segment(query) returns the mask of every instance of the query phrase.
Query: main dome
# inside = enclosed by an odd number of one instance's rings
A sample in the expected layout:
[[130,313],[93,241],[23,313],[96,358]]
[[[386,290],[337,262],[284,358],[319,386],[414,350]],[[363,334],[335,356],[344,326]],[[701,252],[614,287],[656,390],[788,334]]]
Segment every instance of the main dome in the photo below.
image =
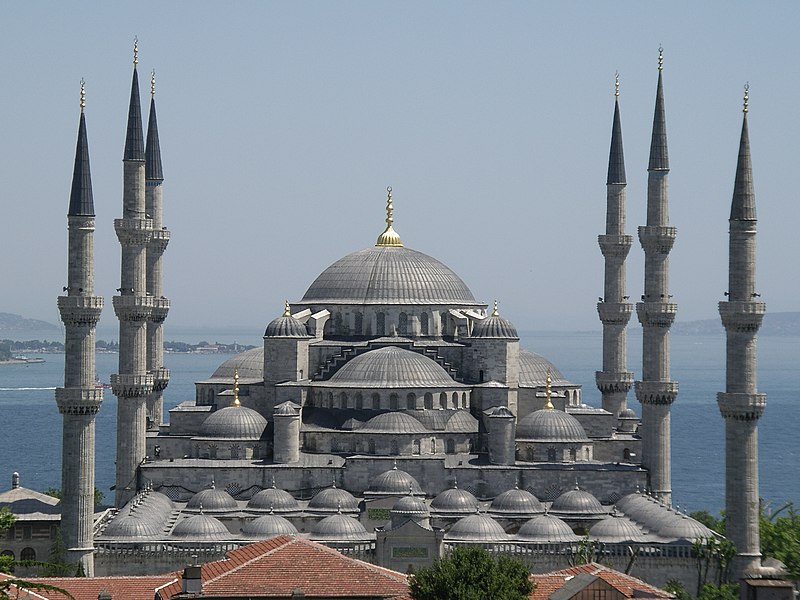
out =
[[365,305],[406,304],[480,306],[463,280],[449,268],[434,258],[406,247],[384,246],[375,246],[351,253],[335,262],[323,271],[309,287],[299,304],[346,304]]
[[349,361],[331,377],[327,384],[334,387],[379,388],[450,388],[463,387],[452,379],[442,366],[422,354],[394,346],[386,346],[357,356]]

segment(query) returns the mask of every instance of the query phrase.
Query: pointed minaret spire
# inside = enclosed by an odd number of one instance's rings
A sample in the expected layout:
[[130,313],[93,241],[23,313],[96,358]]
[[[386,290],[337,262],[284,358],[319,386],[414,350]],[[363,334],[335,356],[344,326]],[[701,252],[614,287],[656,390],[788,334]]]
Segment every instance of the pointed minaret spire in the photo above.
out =
[[145,166],[146,179],[150,181],[163,181],[163,177],[161,157],[157,123],[155,100],[155,70],[153,70],[151,76],[151,100],[150,105],[145,156],[146,165]]
[[619,105],[619,72],[615,77],[615,105],[612,130],[612,134],[607,177],[607,185],[616,184],[626,184],[626,177],[623,148],[621,123]]
[[756,220],[755,196],[753,187],[748,124],[747,118],[749,98],[749,84],[746,84],[744,89],[743,108],[743,118],[733,197],[730,216],[730,220]]
[[669,171],[669,165],[664,98],[662,77],[663,67],[663,47],[659,47],[658,70],[658,79],[656,100],[653,123],[648,170],[649,171]]
[[84,113],[85,105],[85,82],[81,78],[80,87],[80,118],[70,198],[68,216],[95,216],[94,210],[92,187],[86,126]]
[[134,39],[134,65],[128,117],[128,125],[123,160],[142,161],[145,159],[139,88],[137,68],[138,60],[138,39]]

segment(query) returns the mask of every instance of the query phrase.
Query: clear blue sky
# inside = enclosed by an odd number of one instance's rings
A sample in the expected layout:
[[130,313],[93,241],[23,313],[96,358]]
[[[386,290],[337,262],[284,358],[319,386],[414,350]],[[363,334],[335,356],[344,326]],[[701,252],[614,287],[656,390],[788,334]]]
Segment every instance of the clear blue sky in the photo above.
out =
[[[144,2],[130,3],[15,2],[5,7],[0,32],[0,101],[5,115],[0,140],[4,212],[0,227],[5,257],[0,266],[4,290],[0,310],[58,322],[56,300],[66,279],[66,214],[78,118],[78,81],[87,80],[87,116],[96,212],[97,293],[106,297],[105,326],[115,325],[109,299],[119,285],[119,251],[112,220],[121,215],[121,174],[134,34],[139,37],[143,100],[150,68],[158,71],[157,99],[164,169],[165,225],[173,232],[166,259],[166,292],[174,304],[166,325],[247,325],[257,331],[281,312],[283,299],[298,300],[316,275],[341,255],[373,244],[382,229],[386,185],[394,186],[396,227],[406,245],[436,257],[454,269],[484,302],[500,299],[502,313],[523,329],[599,329],[595,304],[602,291],[603,261],[595,238],[604,228],[606,174],[615,70],[622,74],[621,103],[628,182],[628,233],[644,222],[647,159],[657,71],[657,49],[662,43],[670,159],[670,217],[679,234],[671,259],[671,289],[683,320],[714,317],[727,285],[727,224],[741,122],[742,85],[751,82],[750,126],[759,220],[759,288],[771,311],[800,310],[798,166],[800,82],[796,68],[800,3],[689,2]],[[643,290],[642,251],[636,242],[628,263],[628,292],[635,300]]]

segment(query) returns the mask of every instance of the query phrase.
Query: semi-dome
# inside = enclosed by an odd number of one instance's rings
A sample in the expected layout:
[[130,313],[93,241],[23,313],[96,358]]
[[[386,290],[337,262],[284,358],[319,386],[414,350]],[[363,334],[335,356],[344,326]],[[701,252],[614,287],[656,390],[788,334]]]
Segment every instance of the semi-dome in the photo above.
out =
[[616,513],[612,514],[597,522],[590,528],[588,533],[589,537],[598,541],[607,543],[638,542],[643,541],[643,533],[640,528],[627,518]]
[[186,506],[187,509],[202,510],[208,512],[225,512],[237,510],[238,506],[236,501],[227,491],[217,488],[212,484],[210,488],[202,490],[191,497]]
[[105,537],[121,539],[143,539],[157,537],[161,531],[161,528],[155,520],[147,518],[139,511],[114,518],[105,529],[102,534]]
[[431,509],[440,513],[475,513],[479,505],[477,498],[468,491],[455,487],[443,491],[434,498],[431,503]]
[[280,535],[293,535],[298,533],[297,529],[292,523],[282,516],[272,514],[268,514],[259,517],[245,524],[242,531],[244,537],[262,539],[268,538]]
[[519,530],[517,536],[518,540],[525,541],[542,543],[565,542],[573,542],[579,540],[579,538],[566,523],[557,517],[549,514],[542,514],[534,517],[523,524]]
[[384,472],[374,478],[370,484],[369,491],[374,494],[393,496],[412,494],[423,494],[422,490],[417,480],[408,473],[402,470],[397,469],[396,464],[394,468]]
[[346,490],[334,487],[321,490],[310,501],[308,505],[309,510],[317,512],[336,512],[340,511],[347,512],[353,512],[358,511],[358,500]]
[[520,349],[519,354],[519,383],[524,386],[531,387],[545,386],[548,375],[550,376],[552,385],[571,385],[571,383],[565,379],[562,373],[548,360],[544,357],[533,352],[524,349]]
[[246,440],[254,441],[260,439],[268,424],[266,419],[256,411],[240,405],[220,409],[210,414],[203,423],[200,429],[200,436],[208,438]]
[[579,421],[571,415],[563,411],[550,408],[544,408],[528,414],[518,422],[516,435],[517,439],[553,442],[578,442],[585,443],[589,441],[585,431]]
[[587,491],[579,489],[577,485],[574,489],[563,493],[555,499],[550,508],[552,512],[560,515],[581,516],[589,516],[606,514],[606,512],[597,498]]
[[264,353],[263,346],[260,346],[237,354],[223,362],[212,374],[212,378],[233,378],[237,369],[239,377],[246,379],[263,379],[264,357]]
[[476,433],[478,430],[479,424],[476,418],[470,414],[469,410],[457,410],[450,418],[447,422],[445,428],[445,432],[460,433]]
[[514,325],[508,320],[500,316],[497,310],[497,303],[495,302],[494,310],[491,315],[483,319],[475,324],[471,337],[476,338],[515,339],[519,339],[518,333]]
[[463,386],[455,382],[439,364],[422,354],[394,346],[386,346],[354,357],[342,367],[326,382],[326,386],[333,387],[376,388],[384,389],[391,388],[454,388]]
[[292,316],[288,302],[286,302],[284,313],[269,323],[266,328],[264,337],[278,337],[301,338],[310,337],[304,324]]
[[428,431],[417,419],[405,413],[399,412],[387,412],[378,415],[367,421],[359,431],[364,432],[403,433],[427,433]]
[[515,488],[506,491],[495,497],[491,503],[489,512],[504,516],[527,516],[544,513],[544,507],[536,497],[526,490]]
[[232,537],[230,533],[222,522],[211,516],[204,514],[198,514],[186,518],[180,521],[174,528],[172,532],[172,536],[177,538],[199,540],[215,540],[226,539]]
[[262,490],[256,493],[247,503],[247,509],[254,510],[270,510],[276,512],[290,512],[299,510],[299,505],[297,501],[291,494],[284,490],[278,489],[273,487]]
[[309,536],[311,540],[350,541],[361,541],[368,540],[372,537],[358,520],[352,517],[341,514],[334,514],[323,519],[314,525]]
[[310,286],[299,304],[345,304],[368,305],[407,304],[473,306],[479,305],[465,283],[449,268],[434,258],[406,247],[376,246],[354,252],[338,260],[323,271]]
[[445,539],[454,540],[476,542],[501,542],[506,541],[510,538],[499,523],[490,517],[484,514],[473,514],[462,518],[453,525],[445,535]]

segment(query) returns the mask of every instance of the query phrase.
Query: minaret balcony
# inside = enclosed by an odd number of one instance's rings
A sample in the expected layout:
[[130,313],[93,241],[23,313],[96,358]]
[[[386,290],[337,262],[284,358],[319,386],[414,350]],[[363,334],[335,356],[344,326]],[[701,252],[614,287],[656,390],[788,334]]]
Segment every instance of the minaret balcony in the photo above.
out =
[[111,385],[113,394],[119,398],[130,398],[145,397],[152,391],[154,384],[153,373],[148,373],[144,374],[111,374]]
[[170,377],[170,373],[169,369],[162,367],[155,369],[151,372],[153,376],[153,391],[163,391],[168,385]]
[[638,229],[638,235],[640,243],[646,254],[668,254],[671,250],[674,244],[677,233],[677,228],[672,226],[640,226]]
[[670,405],[674,402],[678,392],[678,383],[674,381],[635,381],[635,391],[638,401],[643,404]]
[[610,235],[604,234],[598,236],[598,242],[603,256],[608,259],[613,258],[623,259],[626,258],[632,245],[633,239],[631,235]]
[[114,296],[112,302],[117,318],[122,321],[143,321],[147,319],[152,311],[155,298],[150,296],[135,294],[130,295]]
[[152,305],[152,310],[148,320],[154,323],[161,324],[166,318],[170,308],[170,303],[168,298],[162,297],[152,297],[153,304]]
[[146,246],[152,237],[153,223],[152,219],[123,218],[114,220],[114,226],[120,244],[124,246]]
[[615,325],[626,326],[634,309],[632,303],[598,302],[597,307],[598,314],[601,321],[604,325]]
[[717,394],[717,400],[721,415],[726,419],[732,419],[742,421],[751,421],[759,419],[762,415],[766,406],[766,394],[760,393],[735,393],[721,392]]
[[760,329],[766,309],[766,304],[762,302],[750,301],[723,301],[719,303],[719,311],[723,325],[727,331],[743,333],[755,333]]
[[60,414],[79,415],[93,415],[98,412],[103,400],[103,389],[98,387],[80,388],[56,388],[55,395]]
[[670,328],[674,321],[677,313],[678,305],[674,303],[654,302],[639,302],[636,306],[638,319],[643,327],[655,327]]
[[58,307],[61,315],[61,319],[64,324],[70,326],[82,326],[95,327],[98,321],[104,305],[104,298],[97,296],[58,296]]
[[632,372],[622,371],[595,371],[595,378],[598,389],[603,393],[616,392],[622,392],[627,393],[633,385],[634,380],[634,376]]
[[166,249],[170,240],[171,235],[169,230],[164,228],[162,229],[154,229],[151,231],[152,235],[148,244],[148,249],[162,254]]

